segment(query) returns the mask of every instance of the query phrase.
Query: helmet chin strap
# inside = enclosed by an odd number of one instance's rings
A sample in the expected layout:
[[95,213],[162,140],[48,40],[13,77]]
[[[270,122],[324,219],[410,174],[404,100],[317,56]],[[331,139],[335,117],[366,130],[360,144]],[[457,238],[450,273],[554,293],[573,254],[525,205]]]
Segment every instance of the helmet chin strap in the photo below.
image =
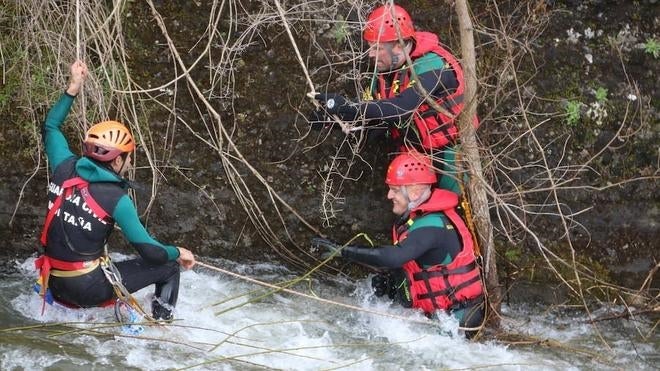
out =
[[390,68],[389,66],[390,71],[391,71],[395,70],[398,66],[399,62],[399,56],[393,52],[394,44],[392,43],[387,43],[383,46],[387,52],[389,57],[390,57]]
[[[390,71],[396,70],[400,67],[399,65],[402,57],[398,54],[393,52],[393,49],[396,44],[394,43],[389,43],[385,44],[385,48],[390,58]],[[405,53],[410,54],[412,46],[409,42],[406,42],[404,46]]]
[[126,160],[130,153],[127,154],[125,153],[123,153],[118,156],[123,156],[126,154],[126,157],[122,157],[122,164],[120,168],[116,171],[116,174],[123,178],[122,173],[122,171],[126,165]]
[[411,201],[410,201],[408,192],[407,188],[408,187],[404,185],[401,189],[401,192],[406,201],[407,201],[408,205],[410,205]]
[[423,193],[415,200],[410,200],[407,190],[407,188],[404,188],[404,196],[408,201],[407,213],[408,213],[429,199],[431,195],[431,191],[430,187],[425,189]]
[[120,175],[125,165],[125,161],[122,161],[122,165],[120,167],[116,172],[119,176]]

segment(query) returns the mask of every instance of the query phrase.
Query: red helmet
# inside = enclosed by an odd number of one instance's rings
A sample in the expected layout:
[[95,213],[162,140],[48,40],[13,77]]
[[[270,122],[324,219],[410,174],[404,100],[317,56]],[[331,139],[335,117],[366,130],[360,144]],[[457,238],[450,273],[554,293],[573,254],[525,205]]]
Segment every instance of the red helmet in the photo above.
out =
[[413,37],[415,34],[415,29],[411,17],[405,9],[397,5],[392,6],[388,5],[383,5],[373,10],[368,17],[366,25],[363,32],[363,38],[368,42],[389,42],[398,40],[396,27],[398,27],[403,40]]
[[437,177],[432,167],[430,158],[423,154],[414,151],[398,155],[389,165],[386,176],[385,183],[389,185],[399,186],[417,184],[433,184],[437,182]]
[[116,121],[105,121],[94,125],[87,131],[84,143],[83,151],[85,156],[95,159],[102,162],[106,162],[111,161],[121,154],[131,152],[135,149],[134,139],[128,129],[122,124]]

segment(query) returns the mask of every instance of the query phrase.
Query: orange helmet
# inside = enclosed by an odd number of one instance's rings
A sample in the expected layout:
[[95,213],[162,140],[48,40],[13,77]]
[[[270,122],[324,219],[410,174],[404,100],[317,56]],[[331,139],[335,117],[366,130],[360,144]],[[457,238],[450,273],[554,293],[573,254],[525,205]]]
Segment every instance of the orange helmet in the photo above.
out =
[[390,42],[398,40],[398,37],[396,28],[398,27],[403,40],[413,37],[415,33],[414,25],[410,16],[406,10],[400,6],[396,5],[383,5],[373,10],[368,17],[363,33],[363,38],[368,42]]
[[135,143],[133,138],[127,127],[116,121],[105,121],[94,125],[87,131],[84,143],[84,155],[102,162],[106,162],[111,161],[121,154],[131,152],[135,149]]
[[389,185],[400,186],[418,184],[433,184],[437,182],[437,177],[432,167],[431,161],[428,156],[415,151],[399,154],[389,165],[386,175],[385,183]]

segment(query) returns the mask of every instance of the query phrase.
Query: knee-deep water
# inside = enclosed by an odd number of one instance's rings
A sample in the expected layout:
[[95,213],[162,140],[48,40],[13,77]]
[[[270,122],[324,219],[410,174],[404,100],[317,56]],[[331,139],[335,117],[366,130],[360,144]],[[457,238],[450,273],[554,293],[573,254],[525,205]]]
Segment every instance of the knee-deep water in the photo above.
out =
[[[66,370],[121,369],[159,370],[188,368],[206,370],[283,369],[307,370],[330,369],[365,370],[485,369],[508,370],[655,369],[658,363],[658,337],[644,321],[618,320],[600,323],[597,328],[585,322],[587,316],[581,311],[552,310],[535,302],[504,306],[502,323],[505,329],[549,341],[523,346],[493,340],[467,341],[458,333],[456,321],[446,316],[437,324],[424,323],[426,317],[401,308],[371,294],[367,279],[355,281],[339,279],[331,282],[301,281],[292,287],[297,291],[358,307],[363,310],[350,309],[286,293],[278,293],[260,298],[268,290],[255,284],[206,269],[198,268],[183,273],[175,323],[165,326],[145,326],[145,331],[137,337],[126,336],[114,322],[113,310],[100,308],[73,310],[51,305],[41,315],[41,299],[30,289],[36,275],[32,268],[34,258],[10,263],[16,265],[0,281],[3,294],[0,299],[0,370]],[[269,282],[280,282],[294,279],[295,275],[284,267],[272,264],[238,264],[224,260],[213,260],[212,264],[232,272]],[[136,293],[138,300],[148,306],[153,287]],[[413,319],[408,321],[376,314],[385,313]],[[619,308],[601,308],[602,313]]]

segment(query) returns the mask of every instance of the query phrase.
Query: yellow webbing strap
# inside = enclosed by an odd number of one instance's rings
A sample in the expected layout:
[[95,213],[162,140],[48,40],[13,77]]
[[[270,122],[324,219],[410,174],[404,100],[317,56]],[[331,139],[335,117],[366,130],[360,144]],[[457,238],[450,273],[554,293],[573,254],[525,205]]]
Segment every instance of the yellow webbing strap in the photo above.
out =
[[[467,196],[462,196],[461,201],[461,205],[464,210],[466,222],[468,228],[472,236],[475,256],[481,256],[480,248],[478,240],[476,234],[470,206]],[[460,191],[463,193],[463,190]]]
[[[461,197],[461,206],[464,211],[465,221],[469,231],[472,236],[473,240],[473,247],[474,252],[477,257],[481,256],[480,248],[476,233],[470,205],[468,195],[465,191],[462,176],[457,176]],[[457,162],[461,161],[460,160],[460,152],[456,151],[456,156]]]
[[91,261],[89,266],[81,269],[69,271],[53,269],[50,270],[50,275],[58,277],[75,277],[83,275],[88,273],[92,271],[98,267],[100,263],[100,259],[96,259],[98,260]]

